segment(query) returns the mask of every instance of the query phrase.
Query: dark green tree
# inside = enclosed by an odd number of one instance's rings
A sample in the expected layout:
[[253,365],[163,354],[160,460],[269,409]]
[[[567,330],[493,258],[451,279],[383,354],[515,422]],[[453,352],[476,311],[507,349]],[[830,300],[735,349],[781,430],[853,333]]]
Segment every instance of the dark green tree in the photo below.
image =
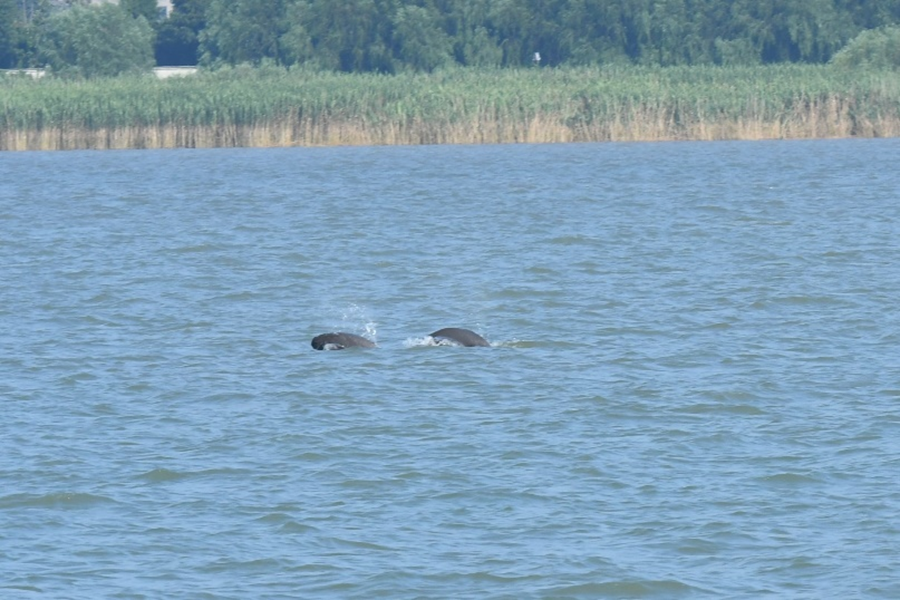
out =
[[206,25],[206,11],[210,0],[174,0],[172,14],[158,26],[155,47],[156,64],[160,66],[172,66],[195,65],[199,62],[199,35]]
[[50,13],[50,0],[15,0],[16,10],[14,21],[12,38],[8,41],[14,45],[13,51],[15,67],[32,67],[39,66],[40,62],[37,56],[37,42],[40,25]]
[[440,16],[436,10],[413,5],[399,7],[394,18],[393,28],[395,49],[395,54],[404,65],[414,70],[429,71],[452,63],[452,40],[440,26]]
[[608,0],[569,0],[559,15],[561,29],[562,43],[569,49],[567,62],[575,64],[619,63],[631,60],[629,42],[631,33],[626,26],[622,3]]
[[845,17],[849,17],[857,31],[865,29],[872,29],[884,26],[900,24],[900,1],[896,0],[835,0],[836,10]]
[[296,0],[288,6],[286,14],[287,29],[280,38],[280,45],[284,61],[286,65],[302,64],[312,62],[315,54],[310,34],[307,28],[307,24],[309,20],[309,3],[305,0]]
[[518,66],[524,64],[527,56],[532,56],[535,49],[531,47],[529,36],[529,14],[528,7],[519,0],[498,0],[491,4],[486,23],[488,30],[492,32],[498,41],[498,45],[502,52],[502,66]]
[[159,19],[159,15],[156,0],[120,0],[119,5],[134,18],[142,16],[151,24],[156,23]]
[[144,17],[134,18],[119,6],[110,3],[98,6],[75,6],[70,9],[54,13],[47,20],[43,36],[38,42],[41,57],[52,72],[66,76],[96,77],[113,76],[127,72],[147,71],[153,66],[152,29]]
[[20,35],[21,22],[18,18],[18,7],[15,0],[0,0],[0,68],[11,68],[16,62],[16,50]]
[[259,64],[267,58],[281,64],[283,59],[280,47],[280,38],[287,30],[286,11],[289,0],[210,0],[206,15],[206,27],[199,33],[199,42],[202,62],[206,64],[221,62],[233,65],[243,63]]
[[466,66],[499,66],[503,59],[503,53],[493,32],[489,29],[488,18],[491,0],[438,0],[437,6],[445,20],[445,27],[453,45],[453,55],[456,62]]
[[900,25],[894,25],[865,30],[849,42],[845,47],[835,54],[831,61],[835,65],[841,68],[851,69],[870,68],[900,70]]
[[390,46],[392,36],[391,9],[393,5],[392,0],[385,0],[381,3],[371,0],[311,0],[306,16],[307,20],[305,26],[314,49],[315,60],[322,68],[344,71],[364,71],[391,72],[394,68]]
[[[542,65],[621,63],[660,65],[779,63],[783,61],[825,63],[850,39],[864,29],[900,22],[900,0],[203,0],[209,3],[205,28],[193,27],[200,37],[203,60],[208,63],[259,63],[268,59],[280,64],[306,63],[333,70],[390,72],[402,68],[429,70],[448,64],[518,66],[530,65],[535,52],[540,52]],[[176,46],[181,39],[190,40],[187,30],[160,26],[160,45]]]
[[526,4],[528,12],[528,19],[525,29],[525,42],[519,64],[530,64],[536,51],[540,53],[541,58],[540,65],[556,66],[567,61],[571,51],[570,45],[571,41],[565,34],[560,17],[566,6],[568,0],[529,0]]

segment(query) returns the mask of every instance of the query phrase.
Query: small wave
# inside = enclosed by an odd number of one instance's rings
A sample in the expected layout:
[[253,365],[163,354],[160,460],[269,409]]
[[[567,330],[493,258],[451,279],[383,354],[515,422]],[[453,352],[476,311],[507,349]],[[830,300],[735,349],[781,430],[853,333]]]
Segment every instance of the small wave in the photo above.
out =
[[798,473],[784,472],[757,478],[764,483],[781,484],[790,486],[821,483],[821,481],[815,477]]
[[10,590],[14,591],[25,592],[32,592],[41,594],[45,591],[42,589],[34,586],[20,585],[5,585],[0,587],[0,589]]
[[153,483],[158,483],[192,478],[225,475],[243,475],[247,472],[245,469],[225,468],[216,468],[197,471],[175,471],[164,468],[157,468],[142,474],[139,477]]
[[284,566],[280,560],[276,558],[258,558],[244,561],[236,560],[220,559],[199,568],[201,572],[212,573],[230,573],[236,571],[250,571],[252,572],[261,571],[265,572],[282,569]]
[[191,244],[168,248],[167,251],[175,254],[184,254],[201,253],[222,251],[224,247],[220,245],[208,243],[200,243],[198,244]]
[[354,540],[332,536],[331,541],[334,545],[341,546],[345,546],[351,548],[364,550],[385,551],[396,551],[396,548],[377,543],[360,540]]
[[177,480],[187,477],[187,475],[179,472],[163,468],[157,468],[141,475],[140,477],[152,482],[161,482]]
[[[430,336],[414,337],[405,339],[403,343],[405,348],[425,347],[436,347],[440,346],[447,347],[461,347],[460,344],[448,339],[436,339]],[[532,348],[542,344],[535,342],[514,339],[506,341],[489,341],[491,347]]]
[[765,411],[755,406],[746,404],[727,404],[723,402],[722,404],[704,403],[693,404],[675,410],[682,413],[689,414],[713,414],[726,413],[755,416],[766,414]]
[[548,345],[544,342],[538,342],[526,340],[513,339],[511,340],[490,342],[492,347],[524,348],[533,348]]
[[86,381],[92,381],[98,379],[96,375],[92,373],[84,371],[79,371],[79,372],[68,375],[62,378],[61,381],[64,385],[71,386]]
[[848,299],[831,295],[789,295],[775,297],[768,300],[768,304],[785,305],[791,306],[826,305],[851,306],[853,304]]
[[278,528],[280,532],[292,534],[303,534],[307,533],[318,532],[318,528],[292,520],[285,523]]
[[551,244],[568,246],[569,245],[592,245],[596,244],[596,240],[592,238],[581,235],[564,235],[562,236],[558,236],[549,240]]
[[586,583],[573,585],[553,590],[553,595],[578,598],[583,597],[609,597],[630,598],[683,596],[700,590],[677,580],[635,580],[633,581],[616,581],[600,583]]
[[85,493],[64,492],[40,495],[32,494],[16,494],[0,497],[0,508],[19,508],[23,507],[44,508],[80,508],[108,502],[115,502],[112,498]]

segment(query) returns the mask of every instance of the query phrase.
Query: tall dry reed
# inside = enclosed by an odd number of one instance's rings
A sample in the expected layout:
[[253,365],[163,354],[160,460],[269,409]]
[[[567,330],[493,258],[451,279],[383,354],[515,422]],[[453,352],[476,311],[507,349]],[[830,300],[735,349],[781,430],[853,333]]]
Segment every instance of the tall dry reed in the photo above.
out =
[[756,139],[897,136],[900,132],[900,82],[893,72],[852,73],[825,66],[787,66],[760,67],[592,68],[505,70],[457,69],[430,74],[356,75],[273,69],[229,69],[180,79],[126,78],[92,81],[8,78],[0,82],[0,150],[342,145]]

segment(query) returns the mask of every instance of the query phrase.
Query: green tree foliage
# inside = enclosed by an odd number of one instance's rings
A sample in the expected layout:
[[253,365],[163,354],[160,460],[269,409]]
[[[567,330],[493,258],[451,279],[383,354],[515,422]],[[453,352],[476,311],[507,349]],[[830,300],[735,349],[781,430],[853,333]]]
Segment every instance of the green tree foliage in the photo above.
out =
[[429,71],[450,64],[452,60],[452,40],[440,26],[439,15],[436,11],[420,6],[401,6],[397,11],[394,20],[394,42],[396,46],[398,58],[406,65],[414,70]]
[[0,0],[0,68],[8,68],[12,66],[16,63],[16,48],[19,36],[17,17],[18,9],[15,0]]
[[628,62],[636,49],[635,28],[629,26],[628,13],[622,3],[615,3],[604,0],[569,0],[559,15],[563,41],[568,52],[567,63],[583,65],[606,63]]
[[40,44],[47,19],[53,14],[69,6],[61,3],[62,0],[16,0],[17,10],[15,17],[16,21],[16,35],[14,39],[16,46],[16,66],[28,68],[44,66],[44,62],[40,55]]
[[120,6],[133,17],[143,16],[150,23],[154,23],[158,21],[158,10],[156,0],[119,0]]
[[435,7],[443,17],[445,30],[450,38],[453,48],[453,58],[459,64],[467,66],[495,67],[501,65],[503,54],[488,23],[488,16],[492,0],[437,0]]
[[[428,71],[451,65],[525,67],[540,52],[541,66],[610,64],[668,65],[750,65],[788,62],[825,63],[862,30],[900,23],[900,0],[176,0],[172,18],[157,24],[156,59],[161,64],[237,65],[242,64],[305,65],[326,70],[368,72]],[[58,10],[87,0],[16,0],[25,15],[32,6]],[[147,16],[156,0],[121,0],[122,7],[133,14]],[[0,46],[0,60],[10,55],[9,43]],[[29,40],[29,28],[18,39]]]
[[[225,63],[258,62],[266,57],[280,64],[310,63],[326,69],[356,71],[431,70],[453,62],[464,65],[526,66],[537,51],[541,54],[541,65],[623,63],[655,65],[724,64],[730,65],[787,62],[824,63],[863,27],[900,21],[900,0],[277,0],[260,4],[258,0],[211,0],[216,11],[210,13],[210,26],[205,34],[205,56]],[[263,14],[268,21],[267,32],[277,40],[262,44],[251,35]],[[247,13],[251,5],[255,15]]]
[[230,64],[248,63],[259,64],[266,59],[283,62],[280,47],[280,38],[288,29],[285,19],[288,0],[210,0],[206,15],[206,26],[199,36],[202,63],[209,64],[224,62]]
[[848,18],[857,30],[872,29],[882,26],[900,23],[900,3],[895,0],[835,0],[836,9],[838,13]]
[[210,0],[173,0],[173,11],[169,17],[158,26],[155,48],[156,63],[160,66],[170,66],[197,65],[199,58],[199,35],[206,25],[206,11]]
[[895,25],[864,31],[852,40],[840,51],[833,57],[831,62],[838,67],[849,69],[866,68],[889,69],[900,70],[900,26]]
[[400,3],[389,0],[311,0],[305,14],[308,19],[306,25],[314,51],[315,62],[322,67],[343,71],[394,71],[390,42],[395,5]]
[[46,65],[54,72],[65,76],[84,77],[114,76],[126,72],[149,70],[153,64],[152,42],[153,32],[147,20],[142,17],[135,18],[116,4],[104,4],[99,6],[75,6],[70,9],[53,14],[47,19],[40,45],[41,53]]
[[281,37],[281,47],[284,58],[285,64],[290,65],[314,61],[314,50],[311,37],[307,27],[309,20],[308,16],[309,4],[305,1],[298,1],[289,5],[286,12],[287,30]]

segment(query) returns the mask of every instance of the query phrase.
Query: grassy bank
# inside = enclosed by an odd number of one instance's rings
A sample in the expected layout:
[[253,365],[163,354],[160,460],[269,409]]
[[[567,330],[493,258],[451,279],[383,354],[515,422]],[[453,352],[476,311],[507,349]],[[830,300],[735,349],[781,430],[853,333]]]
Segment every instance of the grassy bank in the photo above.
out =
[[892,72],[852,72],[824,66],[770,66],[766,67],[610,68],[506,70],[456,70],[434,74],[356,75],[263,69],[236,69],[161,81],[152,77],[86,81],[16,78],[0,80],[0,150],[46,149],[344,145],[739,139],[851,137],[891,137],[900,135],[900,78]]

